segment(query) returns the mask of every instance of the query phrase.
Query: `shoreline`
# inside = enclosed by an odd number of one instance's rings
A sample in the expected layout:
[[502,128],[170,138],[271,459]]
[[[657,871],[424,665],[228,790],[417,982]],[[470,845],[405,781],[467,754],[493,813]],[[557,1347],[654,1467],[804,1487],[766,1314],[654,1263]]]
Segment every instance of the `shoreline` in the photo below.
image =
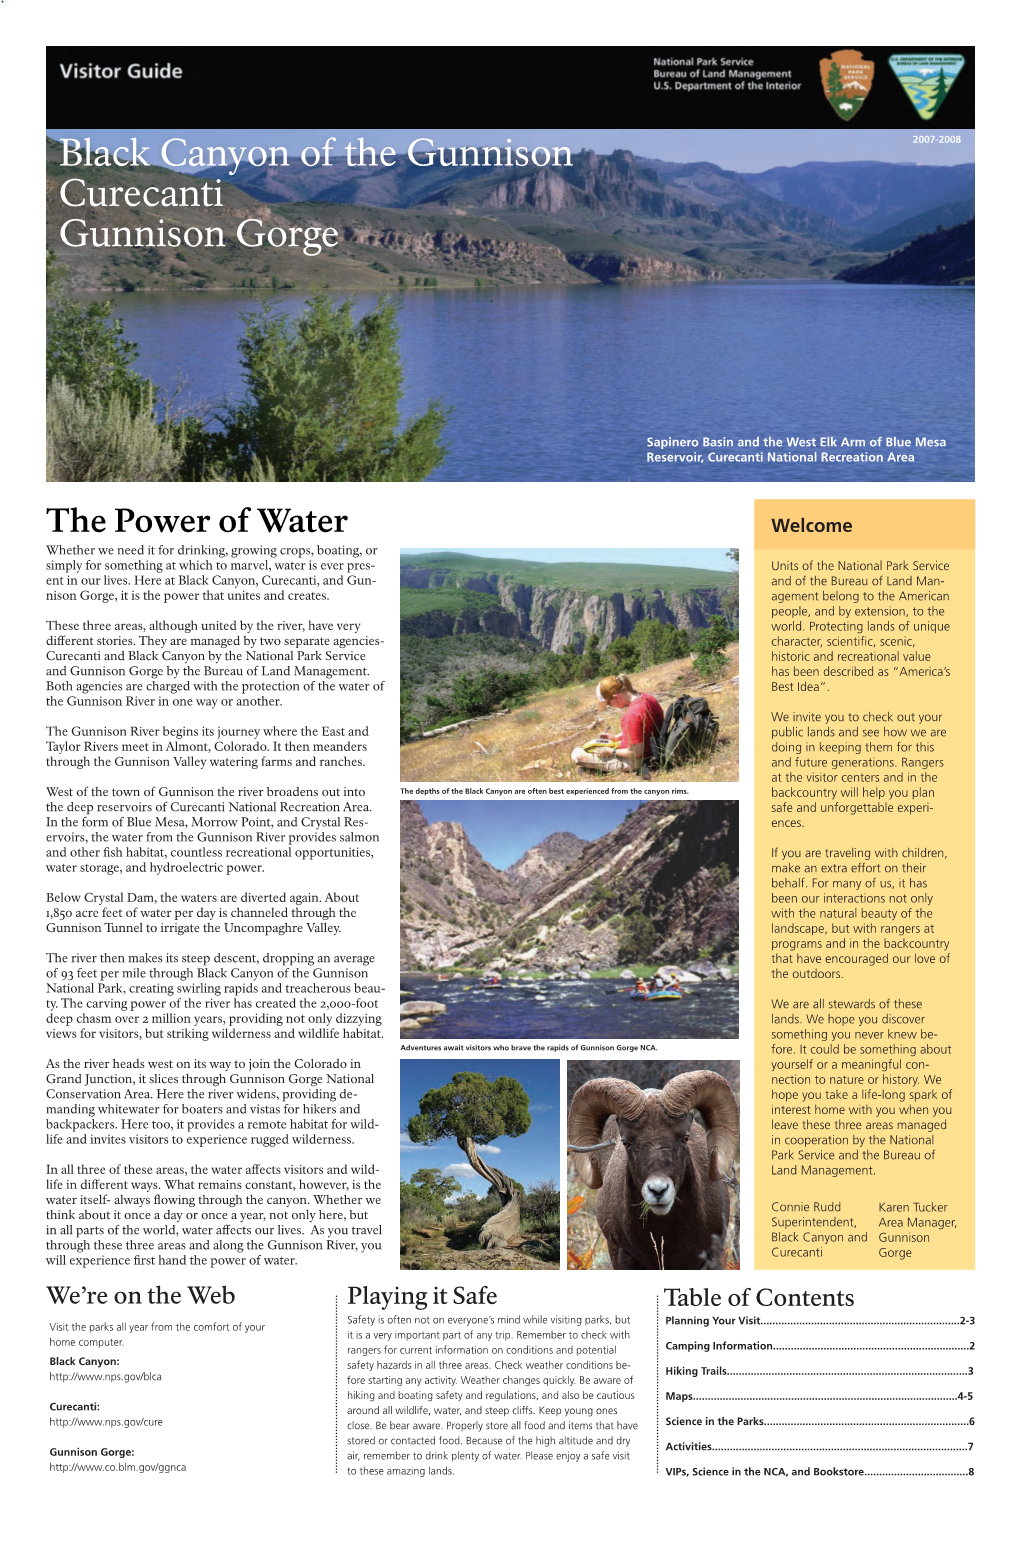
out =
[[[887,290],[937,290],[975,292],[976,282],[934,284],[912,283],[881,283],[862,285],[831,277],[798,278],[785,281],[777,279],[707,279],[698,281],[657,278],[614,279],[595,283],[542,284],[538,283],[507,284],[495,282],[477,286],[473,280],[447,281],[435,285],[361,284],[346,282],[328,290],[338,295],[353,294],[405,295],[457,291],[484,293],[490,300],[494,293],[561,292],[567,289],[625,289],[710,288],[714,290],[758,288],[788,290],[799,288],[839,287],[847,292],[864,288]],[[98,296],[110,297],[134,294],[165,295],[234,294],[251,301],[274,297],[311,295],[317,286],[282,285],[275,289],[267,286],[248,290],[239,285],[202,283],[167,287],[132,286],[129,290],[122,287],[68,288],[67,294],[70,299]]]

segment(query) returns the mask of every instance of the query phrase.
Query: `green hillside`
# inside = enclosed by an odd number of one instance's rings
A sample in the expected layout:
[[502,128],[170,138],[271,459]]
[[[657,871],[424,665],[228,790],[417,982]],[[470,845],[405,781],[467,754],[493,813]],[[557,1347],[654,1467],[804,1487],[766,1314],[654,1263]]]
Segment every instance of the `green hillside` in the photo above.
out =
[[[402,586],[401,595],[402,613],[417,613],[419,609],[443,608],[440,596],[450,601],[459,593],[475,601],[489,597],[465,587],[467,580],[503,578],[510,582],[538,586],[575,589],[605,597],[615,593],[636,594],[664,590],[680,594],[707,587],[730,587],[736,579],[733,571],[619,562],[573,562],[545,563],[523,559],[489,558],[446,552],[419,555],[405,554],[401,560],[401,570],[431,569],[436,575],[436,585],[425,588]],[[412,608],[404,611],[405,598]]]
[[480,594],[470,590],[451,587],[414,589],[401,587],[400,615],[405,618],[439,611],[457,615],[499,606],[498,597],[492,594]]
[[922,235],[883,261],[872,265],[849,268],[837,274],[837,278],[849,283],[957,286],[972,286],[975,281],[975,223],[973,219],[950,229]]

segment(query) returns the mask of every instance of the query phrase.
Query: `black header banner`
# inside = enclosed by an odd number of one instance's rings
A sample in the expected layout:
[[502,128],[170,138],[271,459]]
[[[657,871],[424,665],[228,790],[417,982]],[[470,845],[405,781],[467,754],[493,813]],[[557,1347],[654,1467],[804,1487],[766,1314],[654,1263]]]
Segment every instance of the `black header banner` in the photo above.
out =
[[[822,45],[811,47],[503,47],[286,47],[48,48],[47,118],[54,123],[86,122],[105,129],[182,115],[213,128],[254,121],[294,124],[325,119],[340,106],[348,120],[360,120],[385,102],[391,117],[398,106],[406,122],[433,117],[439,101],[462,122],[529,115],[583,123],[614,121],[666,128],[829,128],[835,134],[853,133],[857,128],[916,128],[930,121],[937,131],[974,127],[974,48],[915,45]],[[398,96],[394,91],[394,64],[401,64]]]

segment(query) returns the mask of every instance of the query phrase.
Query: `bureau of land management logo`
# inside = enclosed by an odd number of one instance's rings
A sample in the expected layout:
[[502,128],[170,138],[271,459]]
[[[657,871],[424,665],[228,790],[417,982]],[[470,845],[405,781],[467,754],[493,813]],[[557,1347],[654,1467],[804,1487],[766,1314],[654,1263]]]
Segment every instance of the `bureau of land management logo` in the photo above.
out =
[[925,121],[931,120],[940,109],[965,63],[963,56],[955,54],[897,54],[889,57],[889,63],[919,115]]
[[859,112],[871,88],[875,69],[874,62],[863,58],[859,51],[850,49],[834,50],[832,55],[819,61],[823,92],[840,121],[848,122]]

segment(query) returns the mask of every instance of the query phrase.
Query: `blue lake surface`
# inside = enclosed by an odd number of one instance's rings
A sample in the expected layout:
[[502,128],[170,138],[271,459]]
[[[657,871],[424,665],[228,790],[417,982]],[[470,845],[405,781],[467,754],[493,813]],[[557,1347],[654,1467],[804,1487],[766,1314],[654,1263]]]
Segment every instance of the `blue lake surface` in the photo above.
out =
[[[410,291],[401,309],[401,347],[405,368],[404,409],[410,416],[436,397],[453,406],[447,460],[432,479],[482,481],[775,481],[972,480],[974,475],[974,293],[970,289],[822,284],[695,284]],[[126,336],[140,346],[138,368],[164,387],[185,375],[192,398],[221,401],[244,394],[236,347],[251,301],[234,292],[118,294]],[[698,439],[700,454],[702,438],[751,438],[764,435],[812,437],[867,439],[894,436],[946,439],[946,449],[913,449],[914,463],[649,464],[647,437]],[[287,291],[279,301],[285,312],[298,312],[306,296]],[[355,296],[358,312],[374,304],[374,295]]]
[[714,982],[695,988],[681,1000],[643,1001],[615,991],[611,980],[525,982],[509,982],[501,989],[487,989],[460,981],[441,982],[432,977],[410,974],[401,977],[401,989],[410,991],[415,1000],[440,1001],[448,1009],[436,1022],[411,1034],[416,1040],[478,1038],[535,1040],[572,1039],[733,1039],[739,1033],[739,990],[737,982]]

